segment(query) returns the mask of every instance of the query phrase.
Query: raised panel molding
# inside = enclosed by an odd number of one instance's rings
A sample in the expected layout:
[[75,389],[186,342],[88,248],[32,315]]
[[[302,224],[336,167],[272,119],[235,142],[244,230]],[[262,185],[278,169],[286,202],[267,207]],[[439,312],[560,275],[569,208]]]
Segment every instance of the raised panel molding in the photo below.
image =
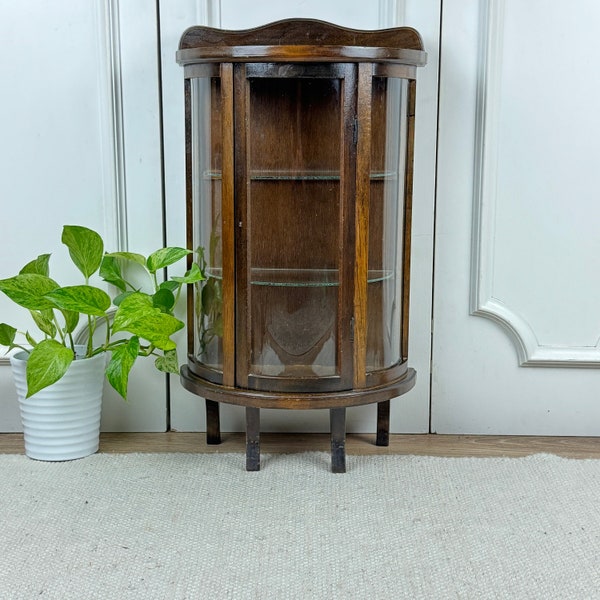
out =
[[544,345],[539,343],[538,337],[528,321],[513,308],[493,295],[493,279],[495,255],[495,223],[498,198],[498,129],[504,33],[504,0],[490,0],[481,4],[481,15],[479,49],[478,86],[476,121],[473,215],[470,310],[472,315],[488,318],[501,325],[515,344],[520,366],[557,367],[591,367],[600,368],[600,339],[592,346]]
[[[100,121],[102,145],[102,169],[104,208],[104,238],[108,247],[127,250],[127,202],[125,180],[123,109],[121,84],[122,80],[121,67],[119,11],[119,0],[97,0],[95,9],[97,26],[98,88],[101,108]],[[0,359],[0,366],[10,366],[10,359],[3,355]]]
[[196,8],[197,20],[197,24],[200,24],[218,28],[221,26],[221,0],[199,0]]
[[105,240],[108,246],[124,251],[128,249],[127,205],[124,129],[120,35],[119,0],[97,0],[98,46],[98,66],[99,80],[98,85],[102,108],[100,117],[102,142],[105,215]]
[[406,0],[379,0],[379,26],[382,28],[389,28],[403,25],[405,20],[405,16]]

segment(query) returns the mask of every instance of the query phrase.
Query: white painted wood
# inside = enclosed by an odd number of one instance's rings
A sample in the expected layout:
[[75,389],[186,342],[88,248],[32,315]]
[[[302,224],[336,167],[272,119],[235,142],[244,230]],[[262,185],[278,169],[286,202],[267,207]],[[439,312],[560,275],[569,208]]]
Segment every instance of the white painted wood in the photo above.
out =
[[[116,123],[116,138],[121,137],[122,153],[126,235],[122,240],[127,249],[147,255],[163,246],[162,181],[160,134],[161,130],[158,61],[158,27],[155,0],[112,0],[116,5],[118,22],[119,60],[121,78],[120,87],[122,111],[121,121]],[[152,359],[139,359],[130,376],[127,404],[106,384],[102,428],[107,431],[165,431],[167,427],[167,384],[165,375],[155,370]]]
[[[381,0],[377,4],[361,0],[333,0],[328,2],[291,0],[274,3],[253,3],[250,11],[247,3],[240,0],[225,0],[211,4],[211,8],[198,8],[204,3],[188,0],[174,4],[161,2],[161,26],[167,206],[167,226],[169,243],[185,244],[185,225],[183,80],[181,68],[175,62],[175,53],[180,35],[189,26],[202,23],[234,29],[251,27],[279,19],[294,17],[317,18],[356,28],[375,28],[402,25],[412,25],[422,33],[429,58],[427,67],[419,70],[418,78],[413,223],[413,277],[411,286],[410,363],[418,371],[418,383],[413,391],[392,403],[391,430],[395,432],[426,432],[429,426],[429,414],[431,295],[433,252],[433,200],[434,196],[439,22],[439,0]],[[328,431],[329,419],[326,411],[287,411],[263,410],[261,416],[262,431]],[[173,428],[179,430],[205,430],[204,401],[181,388],[179,382],[171,378],[171,420]],[[375,427],[375,407],[368,406],[348,409],[347,430],[373,432]],[[241,431],[245,428],[243,408],[222,405],[222,427],[224,431]],[[208,21],[209,15],[220,16],[221,23]],[[179,362],[186,361],[183,352]]]
[[[596,399],[600,375],[596,370],[566,367],[599,366],[598,284],[595,275],[600,265],[600,241],[596,232],[600,211],[595,195],[600,120],[597,111],[600,89],[591,61],[599,49],[594,24],[600,17],[600,6],[591,0],[578,2],[567,11],[559,2],[497,0],[487,3],[470,0],[460,3],[444,3],[440,100],[432,407],[432,430],[443,433],[600,435],[600,405]],[[566,49],[577,46],[577,61]],[[518,365],[551,367],[544,369],[524,369]]]
[[[162,80],[165,193],[167,212],[166,228],[168,245],[186,247],[185,210],[185,160],[183,74],[175,59],[180,37],[186,28],[200,23],[220,27],[220,0],[181,0],[176,3],[160,1],[161,62]],[[169,376],[169,385],[171,428],[182,431],[204,431],[206,427],[203,405],[203,400],[183,389],[177,377]],[[186,336],[183,330],[177,338],[179,349],[179,364],[186,363]],[[185,320],[186,315],[183,305],[178,312],[178,317]],[[240,431],[243,427],[233,426],[231,430]],[[227,430],[228,422],[224,420],[224,429]]]
[[[3,236],[0,257],[0,277],[12,276],[26,263],[40,253],[52,252],[51,269],[54,278],[65,283],[79,283],[78,274],[69,264],[67,252],[60,242],[62,225],[68,223],[90,226],[107,236],[106,223],[112,220],[115,206],[113,197],[104,194],[106,182],[103,156],[102,103],[106,95],[102,89],[97,69],[103,26],[100,22],[98,4],[64,0],[59,6],[39,0],[32,0],[25,3],[1,3],[0,8],[0,36],[2,40],[0,67],[3,89],[0,99],[0,129],[3,133],[0,148],[0,176],[3,186],[2,212]],[[0,410],[0,431],[14,431],[20,429],[14,408],[16,400],[8,367],[4,361],[0,366],[0,388],[3,392]],[[32,326],[27,318],[3,296],[0,300],[1,319],[23,329]]]
[[[0,59],[0,72],[4,84],[0,104],[0,128],[3,142],[0,146],[0,173],[3,183],[3,251],[0,255],[0,277],[11,276],[36,255],[50,250],[52,276],[64,284],[81,282],[59,238],[63,224],[79,224],[93,228],[102,235],[110,249],[131,247],[145,253],[162,245],[157,59],[155,3],[149,0],[83,2],[72,0],[50,3],[40,0],[29,0],[23,3],[0,3],[0,35],[4,43]],[[103,410],[103,429],[108,430],[164,431],[166,424],[166,395],[163,375],[135,370],[130,387],[131,401],[126,405],[107,387]],[[18,431],[10,373],[4,360],[0,365],[0,431]],[[24,329],[31,325],[5,298],[0,298],[1,319]]]
[[[554,317],[557,305],[552,298],[544,298],[544,306],[540,308],[539,295],[526,299],[530,306],[522,308],[509,303],[507,293],[500,285],[515,287],[512,282],[513,272],[505,273],[503,282],[496,266],[496,246],[507,242],[514,247],[511,239],[500,240],[501,228],[496,226],[503,210],[514,218],[518,209],[510,210],[499,203],[507,204],[506,198],[501,198],[502,184],[516,188],[515,180],[523,174],[509,172],[506,166],[507,141],[501,133],[510,128],[511,118],[515,117],[515,129],[519,129],[518,114],[512,115],[505,109],[506,101],[502,81],[505,53],[515,63],[519,57],[510,57],[512,46],[504,48],[505,26],[504,1],[492,0],[482,10],[479,78],[480,84],[476,109],[477,115],[474,211],[474,255],[473,260],[471,310],[472,314],[487,317],[503,325],[513,338],[522,366],[600,366],[600,326],[593,327],[594,309],[570,315],[569,323],[563,323],[560,331],[555,330],[560,324]],[[565,145],[552,157],[566,167],[553,178],[553,184],[545,190],[555,198],[566,197],[575,193],[571,172],[566,166]],[[530,145],[536,144],[535,137],[545,137],[549,130],[547,122],[524,134],[519,132],[520,143],[525,136]],[[526,40],[529,45],[543,43],[548,32],[539,28]],[[569,102],[572,91],[570,87],[554,92],[562,106]],[[538,191],[533,197],[540,201],[539,210],[543,212],[542,197],[543,181],[537,181]],[[514,85],[515,70],[507,67],[510,75],[505,77],[506,87]],[[519,202],[523,201],[528,182],[521,181],[521,193],[516,192]],[[587,119],[596,110],[591,102],[585,113]],[[580,336],[578,344],[572,336],[578,326]],[[516,301],[522,301],[525,290],[520,289]],[[534,93],[531,89],[526,103],[531,104]],[[534,178],[535,174],[528,168],[526,179]],[[581,149],[582,139],[570,140]],[[564,302],[564,291],[561,289],[559,302]],[[523,265],[523,257],[517,257],[517,264]],[[560,228],[553,228],[552,233],[561,234]],[[569,164],[576,171],[580,169],[577,164]],[[536,317],[527,317],[526,309]],[[515,148],[510,148],[513,162]],[[530,156],[540,156],[531,150]],[[578,191],[586,196],[586,190],[582,189]],[[581,160],[577,151],[576,162]],[[549,122],[556,122],[548,115]],[[553,26],[561,25],[555,20]],[[543,173],[544,180],[549,176]]]
[[126,187],[124,147],[122,78],[120,20],[118,0],[96,3],[97,21],[98,50],[96,59],[98,78],[99,107],[104,189],[105,203],[112,205],[113,211],[105,210],[105,242],[108,247],[124,250],[128,247],[127,230],[127,192]]

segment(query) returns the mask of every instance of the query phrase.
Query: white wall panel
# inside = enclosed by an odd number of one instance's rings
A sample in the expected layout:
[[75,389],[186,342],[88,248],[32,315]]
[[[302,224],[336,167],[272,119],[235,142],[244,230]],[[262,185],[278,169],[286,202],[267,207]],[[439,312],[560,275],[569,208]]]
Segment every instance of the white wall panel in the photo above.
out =
[[[122,171],[116,181],[121,181],[120,205],[123,211],[120,215],[122,235],[119,241],[124,248],[147,255],[163,245],[162,181],[160,132],[161,128],[158,62],[158,27],[155,0],[112,0],[106,5],[113,8],[113,33],[116,37],[113,43],[118,60],[113,61],[111,72],[113,82],[119,77],[120,83],[114,90],[114,96],[120,95],[121,115],[117,114],[113,127],[117,162],[121,156]],[[167,378],[153,367],[153,359],[139,359],[131,372],[127,404],[106,384],[102,428],[108,431],[165,431],[167,424]]]
[[[92,2],[30,0],[20,3],[0,3],[0,75],[4,84],[0,104],[0,177],[3,189],[1,206],[3,227],[0,277],[9,277],[38,254],[52,251],[51,276],[65,284],[81,282],[60,239],[62,224],[81,224],[99,231],[110,249],[122,248],[128,244],[144,252],[162,245],[157,63],[155,2],[144,0],[123,2],[98,0]],[[166,410],[164,378],[159,374],[144,375],[136,371],[130,388],[131,399],[127,406],[107,388],[103,411],[104,430],[164,430]],[[0,362],[0,430],[13,431],[21,427],[16,418],[16,401],[6,360]],[[0,300],[0,319],[26,329],[31,323],[4,296]]]
[[[67,252],[60,242],[62,224],[80,224],[94,228],[103,235],[107,235],[105,215],[113,210],[112,199],[104,196],[103,140],[101,121],[103,95],[97,71],[97,58],[101,42],[99,12],[96,4],[65,0],[58,6],[39,0],[23,3],[1,3],[0,8],[0,36],[2,43],[0,70],[3,86],[0,102],[0,179],[2,183],[2,212],[3,232],[0,256],[0,277],[11,277],[26,263],[40,253],[52,252],[51,275],[65,284],[79,282],[78,272],[69,264]],[[0,430],[17,430],[21,426],[14,418],[16,402],[7,361],[2,361],[0,368],[2,397],[0,401]],[[0,300],[1,319],[23,329],[31,326],[29,319],[3,296]]]

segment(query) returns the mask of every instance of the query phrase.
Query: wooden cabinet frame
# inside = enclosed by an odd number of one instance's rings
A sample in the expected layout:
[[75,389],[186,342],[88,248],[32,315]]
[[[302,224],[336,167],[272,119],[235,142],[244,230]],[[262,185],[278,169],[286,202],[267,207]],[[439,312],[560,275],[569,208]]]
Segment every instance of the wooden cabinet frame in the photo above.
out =
[[[388,444],[390,399],[413,388],[416,372],[408,367],[408,332],[415,85],[416,67],[426,64],[420,35],[410,27],[368,32],[351,30],[313,19],[284,20],[251,30],[225,31],[197,26],[184,32],[176,59],[185,68],[187,221],[189,249],[196,249],[203,238],[197,222],[216,218],[221,256],[204,261],[222,298],[217,339],[210,338],[217,361],[204,360],[205,346],[199,350],[197,320],[205,319],[203,287],[190,288],[188,299],[188,364],[181,369],[183,387],[207,399],[207,443],[220,442],[218,402],[247,406],[247,469],[260,469],[259,408],[305,409],[324,408],[331,410],[332,471],[344,472],[345,407],[371,403],[378,403],[377,445]],[[211,163],[198,168],[197,119],[207,123],[209,155],[218,155],[218,169]],[[213,81],[207,107],[192,93],[192,81]],[[219,181],[198,192],[200,174],[208,172]],[[208,208],[203,194],[216,198]],[[390,159],[398,168],[387,169]]]

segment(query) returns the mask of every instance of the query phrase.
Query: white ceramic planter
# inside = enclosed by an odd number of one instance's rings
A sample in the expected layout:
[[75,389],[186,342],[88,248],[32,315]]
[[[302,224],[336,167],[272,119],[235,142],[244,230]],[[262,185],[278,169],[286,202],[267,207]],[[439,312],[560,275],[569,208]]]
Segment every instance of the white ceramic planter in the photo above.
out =
[[32,459],[50,461],[62,461],[82,458],[98,451],[103,386],[104,382],[105,355],[101,354],[89,359],[80,359],[72,362],[66,374],[59,381],[26,399],[26,375],[27,353],[19,352],[11,357],[11,365],[21,411],[26,455]]

